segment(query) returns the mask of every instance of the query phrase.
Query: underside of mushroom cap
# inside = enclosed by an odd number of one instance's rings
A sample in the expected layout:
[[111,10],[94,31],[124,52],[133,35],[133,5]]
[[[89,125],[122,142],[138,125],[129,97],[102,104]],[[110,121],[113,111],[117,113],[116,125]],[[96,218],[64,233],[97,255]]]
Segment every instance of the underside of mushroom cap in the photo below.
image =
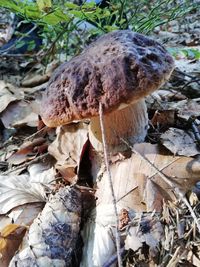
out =
[[41,115],[44,122],[50,127],[54,127],[75,121],[96,116],[99,114],[99,104],[101,101],[104,113],[108,113],[118,108],[122,104],[127,104],[135,102],[149,94],[160,87],[169,77],[174,67],[173,59],[162,45],[150,38],[138,33],[135,33],[129,30],[123,30],[106,34],[100,38],[88,47],[79,55],[73,58],[68,62],[61,65],[50,80],[46,91],[43,96],[41,107]]

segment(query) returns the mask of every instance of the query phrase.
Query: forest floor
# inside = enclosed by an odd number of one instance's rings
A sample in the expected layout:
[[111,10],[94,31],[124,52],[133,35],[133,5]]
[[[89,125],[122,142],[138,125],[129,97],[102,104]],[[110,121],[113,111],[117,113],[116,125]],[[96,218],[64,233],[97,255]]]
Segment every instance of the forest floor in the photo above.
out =
[[[116,175],[114,186],[118,187],[123,175],[130,171],[130,166],[134,165],[133,173],[138,174],[134,185],[138,190],[131,198],[135,197],[136,211],[141,215],[130,217],[127,221],[122,232],[127,234],[126,225],[132,224],[132,238],[126,238],[125,245],[126,252],[123,256],[126,260],[126,266],[200,266],[200,160],[200,13],[190,15],[179,21],[173,21],[166,26],[157,28],[151,36],[166,46],[170,53],[174,56],[176,67],[169,81],[160,89],[156,91],[146,99],[149,117],[149,130],[145,143],[135,145],[131,159],[122,161],[118,158],[111,159],[111,169]],[[78,183],[83,191],[88,186],[89,190],[93,191],[90,181],[77,177],[76,169],[86,168],[83,162],[89,160],[85,147],[87,143],[87,128],[81,124],[70,126],[74,129],[50,129],[42,123],[39,114],[41,96],[47,85],[48,80],[59,63],[55,61],[45,66],[38,62],[29,62],[26,58],[13,56],[0,55],[1,60],[0,65],[0,227],[1,231],[0,242],[0,267],[6,267],[21,243],[27,228],[42,210],[50,195],[55,194],[61,186]],[[137,227],[142,222],[150,228],[148,234]],[[133,182],[130,182],[129,188],[121,189],[120,194],[132,190]],[[121,215],[121,222],[126,219],[126,212]],[[58,150],[63,144],[63,151]],[[126,166],[122,166],[122,162],[126,162]],[[161,181],[168,178],[169,182]],[[69,137],[69,131],[74,132]],[[11,242],[11,236],[16,242]],[[101,176],[106,175],[103,170]],[[119,207],[123,207],[123,200]],[[73,147],[72,152],[68,151]]]

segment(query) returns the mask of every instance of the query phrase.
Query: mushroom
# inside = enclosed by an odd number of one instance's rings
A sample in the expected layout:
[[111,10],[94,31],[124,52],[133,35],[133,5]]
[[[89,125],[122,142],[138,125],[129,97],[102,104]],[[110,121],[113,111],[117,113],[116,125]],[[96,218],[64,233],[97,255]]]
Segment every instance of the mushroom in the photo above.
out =
[[[121,141],[121,137],[131,144],[143,141],[147,133],[148,123],[148,117],[144,97],[160,87],[169,77],[173,69],[174,65],[173,59],[167,52],[164,47],[157,42],[143,35],[126,30],[109,33],[101,37],[89,46],[79,55],[73,58],[59,67],[50,80],[47,89],[44,93],[41,105],[41,115],[45,124],[50,127],[55,127],[77,121],[86,119],[90,119],[89,130],[89,136],[90,142],[95,150],[91,149],[90,153],[94,153],[95,157],[92,163],[91,171],[93,179],[96,180],[97,186],[96,196],[104,190],[106,194],[107,182],[106,175],[101,180],[97,174],[101,166],[101,153],[97,153],[103,150],[101,129],[99,115],[99,107],[101,106],[103,110],[106,139],[109,151],[113,153],[127,150],[127,147]],[[115,252],[115,245],[110,234],[110,222],[108,223],[109,227],[104,227],[104,224],[97,224],[101,216],[103,222],[107,221],[107,216],[103,216],[95,209],[95,220],[86,224],[86,232],[89,233],[86,239],[85,250],[90,252],[88,259],[93,265],[93,257],[94,247],[98,246],[98,242],[104,240],[108,243],[111,237],[112,248],[105,246],[105,250],[109,252],[107,256],[109,259],[110,253]],[[98,207],[102,207],[106,212],[108,206],[103,199]],[[113,208],[109,214],[108,218],[113,218]],[[98,256],[102,260],[102,248]],[[100,231],[96,234],[96,225]],[[83,262],[81,266],[90,266],[84,263]],[[123,183],[127,185],[125,176]],[[89,250],[90,244],[92,244],[92,249]]]
[[120,138],[123,138],[131,144],[143,141],[147,133],[148,123],[148,117],[144,97],[160,87],[169,77],[174,67],[174,63],[172,58],[163,46],[154,40],[141,34],[133,32],[129,30],[119,30],[104,35],[90,45],[79,55],[73,58],[68,62],[61,65],[50,80],[46,91],[43,96],[41,108],[41,115],[45,124],[50,127],[54,127],[85,119],[90,119],[89,132],[89,138],[92,145],[97,151],[102,151],[102,138],[99,117],[99,102],[102,106],[104,115],[104,123],[106,130],[106,138],[108,146],[111,152],[121,151],[126,150],[126,146],[122,143]]

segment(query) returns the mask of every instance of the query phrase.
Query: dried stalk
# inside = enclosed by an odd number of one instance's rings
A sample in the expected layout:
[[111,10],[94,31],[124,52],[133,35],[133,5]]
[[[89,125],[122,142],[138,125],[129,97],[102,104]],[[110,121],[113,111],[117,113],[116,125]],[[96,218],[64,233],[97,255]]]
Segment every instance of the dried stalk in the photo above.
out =
[[109,183],[109,187],[110,187],[113,205],[115,215],[116,219],[116,237],[115,235],[116,240],[117,256],[118,262],[118,266],[121,267],[123,266],[122,263],[120,247],[120,236],[118,228],[119,222],[118,214],[117,209],[117,202],[114,191],[111,174],[108,157],[108,151],[107,144],[105,136],[105,129],[103,119],[103,114],[102,105],[100,102],[99,107],[100,126],[101,128],[102,138],[104,157],[104,159],[108,175]]

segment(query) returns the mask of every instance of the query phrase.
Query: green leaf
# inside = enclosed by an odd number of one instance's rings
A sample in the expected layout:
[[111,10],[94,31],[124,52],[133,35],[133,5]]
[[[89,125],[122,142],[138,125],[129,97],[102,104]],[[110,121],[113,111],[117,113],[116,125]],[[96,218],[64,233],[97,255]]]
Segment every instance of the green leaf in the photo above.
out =
[[19,41],[17,41],[15,45],[15,48],[20,48],[24,46],[25,45],[25,41],[21,40]]
[[66,2],[65,4],[65,8],[66,7],[69,9],[81,9],[79,8],[81,7],[76,4],[70,2]]
[[42,11],[48,12],[51,8],[52,6],[51,0],[36,0],[39,10]]
[[61,10],[56,10],[52,12],[43,16],[42,21],[46,23],[47,24],[52,25],[56,25],[62,22],[68,22],[70,19],[70,17],[62,12]]
[[28,44],[27,50],[30,51],[34,50],[34,49],[36,46],[36,44],[34,40],[33,41],[29,41]]

